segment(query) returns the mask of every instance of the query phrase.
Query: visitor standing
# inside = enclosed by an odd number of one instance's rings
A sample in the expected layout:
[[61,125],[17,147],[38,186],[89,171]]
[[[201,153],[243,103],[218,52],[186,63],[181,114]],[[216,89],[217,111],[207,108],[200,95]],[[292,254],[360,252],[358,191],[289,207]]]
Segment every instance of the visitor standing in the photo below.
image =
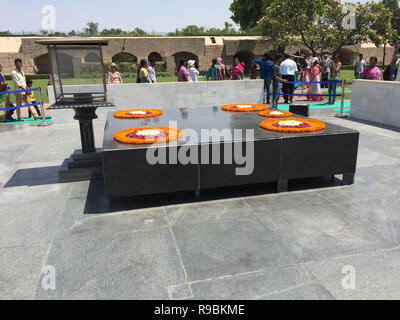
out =
[[221,78],[222,76],[221,80],[225,80],[228,79],[226,67],[222,58],[219,58],[217,59],[218,63],[219,68],[220,66],[221,72]]
[[321,88],[327,88],[329,87],[327,82],[328,82],[329,77],[330,73],[330,65],[332,61],[331,60],[327,55],[325,55],[322,64],[322,82],[326,82],[321,84]]
[[118,73],[118,68],[116,64],[114,63],[113,62],[110,66],[110,71],[108,75],[107,82],[107,84],[121,84],[123,83],[122,78],[119,72]]
[[398,72],[397,65],[397,59],[393,59],[391,63],[385,70],[383,74],[383,80],[386,81],[395,81]]
[[218,65],[218,61],[217,59],[213,59],[212,62],[212,64],[209,69],[206,75],[207,82],[208,81],[217,81],[222,79],[222,74],[220,66]]
[[232,71],[232,76],[231,80],[242,80],[244,75],[244,68],[242,64],[241,63],[238,58],[235,58],[234,61],[234,65]]
[[191,82],[191,78],[189,76],[188,69],[187,71],[186,65],[186,61],[182,58],[181,60],[180,58],[179,64],[177,68],[178,78],[178,82]]
[[270,102],[271,88],[271,73],[272,67],[274,63],[270,54],[269,53],[265,53],[262,59],[258,58],[255,59],[255,63],[259,65],[260,67],[260,78],[264,80],[264,99],[267,104],[271,103]]
[[317,57],[314,57],[311,61],[312,65],[310,75],[310,82],[315,82],[311,84],[310,84],[309,88],[307,92],[307,99],[313,101],[321,101],[325,99],[321,96],[322,94],[320,83],[321,66]]
[[[10,95],[8,94],[1,94],[0,97],[0,108],[9,108],[11,105]],[[0,111],[0,121],[15,121],[12,117],[14,110],[2,110],[4,111]],[[2,72],[2,66],[0,63],[0,92],[8,92],[9,89],[7,84],[5,78],[1,72]]]
[[[31,103],[34,104],[36,103],[36,99],[35,95],[33,91],[31,91],[27,93],[27,94],[29,98]],[[29,80],[25,83],[27,83],[27,89],[32,89],[33,85],[33,81],[31,80]],[[39,117],[41,116],[41,113],[38,106],[33,106],[35,109]],[[30,109],[28,109],[28,118],[32,118],[33,115]]]
[[151,80],[148,71],[147,72],[148,63],[146,59],[142,59],[140,62],[140,65],[138,70],[137,79],[137,83],[151,83]]
[[295,77],[298,71],[297,65],[295,61],[288,55],[286,55],[286,59],[282,62],[280,66],[281,70],[282,78],[288,80],[288,81],[283,84],[283,90],[282,90],[284,95],[285,103],[293,102],[294,86]]
[[281,90],[282,86],[282,83],[284,83],[288,81],[288,80],[282,78],[280,65],[283,59],[282,55],[278,54],[275,58],[275,61],[271,69],[271,78],[273,82],[273,93],[272,104],[272,108],[276,110],[277,108]]
[[369,66],[366,66],[364,69],[363,75],[363,79],[370,80],[380,80],[381,78],[381,72],[378,66],[377,65],[378,60],[377,57],[371,57],[369,61]]
[[250,79],[253,80],[257,79],[257,73],[258,65],[254,62],[256,61],[253,61],[250,69]]
[[156,61],[153,59],[151,59],[150,62],[150,64],[147,69],[148,72],[152,83],[157,83],[156,72]]
[[198,81],[198,77],[200,73],[199,72],[196,68],[195,65],[195,60],[189,60],[188,63],[187,62],[189,76],[193,82],[197,82]]
[[400,82],[400,71],[399,73],[400,67],[400,50],[399,48],[397,55],[396,53],[394,60],[395,58],[397,62],[396,63],[397,74],[396,75],[395,81]]
[[359,58],[355,63],[355,79],[362,79],[363,75],[364,69],[366,66],[366,62],[364,59],[363,54],[359,54]]
[[[23,64],[21,59],[15,59],[15,69],[11,72],[11,76],[13,81],[15,91],[23,90],[27,89],[25,74],[22,68]],[[17,107],[22,106],[23,101],[27,105],[31,104],[28,94],[25,92],[15,93]],[[35,120],[39,119],[38,115],[35,109],[31,105],[29,108],[31,111]],[[18,121],[23,121],[20,108],[16,108]]]
[[330,81],[336,81],[334,82],[329,83],[329,91],[328,89],[329,97],[329,104],[335,104],[336,100],[337,86],[337,82],[335,82],[340,80],[340,73],[342,66],[342,64],[339,57],[335,56],[331,62],[330,67]]

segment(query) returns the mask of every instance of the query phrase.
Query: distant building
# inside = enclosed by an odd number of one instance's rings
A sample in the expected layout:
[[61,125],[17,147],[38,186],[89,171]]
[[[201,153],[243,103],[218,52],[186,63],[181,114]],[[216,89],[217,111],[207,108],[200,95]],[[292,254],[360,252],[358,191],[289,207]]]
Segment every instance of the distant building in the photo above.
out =
[[[235,57],[243,58],[247,69],[250,67],[252,59],[261,56],[267,51],[275,54],[275,48],[268,41],[260,40],[255,36],[232,36],[220,37],[200,36],[198,37],[101,37],[109,40],[109,46],[103,49],[103,58],[106,63],[110,63],[122,53],[130,56],[132,61],[139,61],[144,58],[151,58],[165,62],[168,71],[173,72],[175,63],[181,58],[188,60],[196,60],[200,70],[207,70],[213,58],[222,57],[227,66],[231,66]],[[26,74],[41,73],[49,73],[49,63],[46,47],[36,44],[35,41],[44,37],[0,37],[0,62],[3,66],[4,73],[9,74],[14,67],[14,58],[23,58]],[[378,48],[372,44],[360,44],[342,48],[339,53],[344,64],[353,64],[358,57],[359,53],[363,53],[366,57],[377,56],[380,63],[383,59],[383,48]],[[301,47],[291,47],[286,50],[293,54],[298,53],[311,55],[311,51]],[[389,47],[387,51],[386,61],[389,61],[393,53],[393,48]],[[88,54],[84,61],[92,62],[99,58]],[[68,64],[68,55],[64,59]]]

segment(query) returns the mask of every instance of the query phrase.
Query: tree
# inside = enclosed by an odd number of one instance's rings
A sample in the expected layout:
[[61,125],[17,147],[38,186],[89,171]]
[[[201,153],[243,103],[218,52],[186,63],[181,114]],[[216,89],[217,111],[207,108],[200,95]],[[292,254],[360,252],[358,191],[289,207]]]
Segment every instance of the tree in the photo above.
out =
[[340,1],[332,0],[303,0],[301,7],[296,0],[273,0],[266,10],[266,15],[263,17],[258,25],[258,29],[262,36],[279,46],[284,46],[293,45],[297,46],[302,45],[309,49],[313,55],[317,55],[330,54],[335,55],[342,47],[368,41],[373,41],[376,45],[384,29],[388,33],[392,33],[393,30],[390,25],[391,17],[389,10],[379,3],[353,4],[348,4],[355,13],[354,25],[346,25],[345,23],[349,17],[349,12],[342,11],[343,7]]
[[[398,34],[394,27],[393,29],[391,22],[393,21],[393,14],[389,8],[382,2],[375,5],[374,10],[379,17],[374,17],[374,19],[371,30],[368,32],[369,38],[377,47],[381,47],[383,45],[383,65],[385,68],[386,53],[386,49],[387,45],[396,45],[398,41]],[[398,2],[397,7],[398,9]]]
[[397,0],[383,0],[382,3],[388,8],[389,8],[392,14],[392,20],[391,24],[394,29],[395,29],[397,33],[397,37],[394,41],[394,45],[395,49],[394,51],[394,55],[396,55],[399,49],[399,42],[400,26],[400,12],[399,1]]
[[84,29],[85,34],[92,36],[96,35],[100,32],[98,31],[99,23],[94,22],[91,22],[87,23],[87,28]]
[[133,32],[134,35],[140,36],[144,36],[148,35],[148,33],[142,29],[141,29],[137,27],[136,27]]
[[230,7],[230,10],[233,14],[231,18],[235,23],[239,24],[242,30],[248,31],[252,29],[256,26],[258,21],[265,15],[265,11],[267,7],[271,4],[272,0],[234,0]]
[[72,37],[77,36],[77,32],[75,30],[71,30],[68,34],[68,36]]

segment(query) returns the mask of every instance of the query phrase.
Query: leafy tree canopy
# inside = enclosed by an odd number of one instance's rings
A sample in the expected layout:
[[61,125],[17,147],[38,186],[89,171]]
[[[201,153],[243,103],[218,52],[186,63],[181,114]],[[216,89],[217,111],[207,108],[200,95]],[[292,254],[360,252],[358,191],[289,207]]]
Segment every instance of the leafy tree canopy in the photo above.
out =
[[265,38],[270,40],[278,46],[302,45],[309,49],[314,55],[335,54],[344,46],[356,44],[362,42],[371,41],[377,45],[395,42],[396,33],[391,25],[392,15],[389,9],[381,3],[368,2],[364,4],[347,4],[351,10],[343,10],[343,6],[340,1],[332,0],[302,0],[301,5],[295,0],[273,0],[266,9],[265,14],[257,26],[259,33]]
[[258,21],[264,16],[266,8],[271,4],[272,0],[234,0],[230,7],[230,10],[233,14],[231,18],[234,22],[240,25],[241,29],[247,31],[252,29],[256,26]]

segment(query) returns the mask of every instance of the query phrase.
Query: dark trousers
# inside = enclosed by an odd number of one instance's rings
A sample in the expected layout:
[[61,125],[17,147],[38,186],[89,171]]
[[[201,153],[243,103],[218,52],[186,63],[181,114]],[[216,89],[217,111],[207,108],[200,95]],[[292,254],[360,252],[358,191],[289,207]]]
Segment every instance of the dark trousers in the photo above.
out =
[[[324,82],[327,82],[329,79],[329,73],[322,73],[322,80],[320,81]],[[321,84],[321,88],[328,88],[329,84]]]
[[[38,106],[34,106],[35,109],[39,117],[41,116],[40,110]],[[28,113],[30,114],[28,116],[30,119],[33,115],[30,109],[28,109]]]
[[[294,84],[295,76],[293,75],[282,75],[282,78],[288,80],[288,82],[292,82],[290,83],[283,83],[283,87],[282,91],[284,95],[284,99],[286,104],[293,101],[294,88]],[[289,96],[288,96],[284,94],[289,94]]]

